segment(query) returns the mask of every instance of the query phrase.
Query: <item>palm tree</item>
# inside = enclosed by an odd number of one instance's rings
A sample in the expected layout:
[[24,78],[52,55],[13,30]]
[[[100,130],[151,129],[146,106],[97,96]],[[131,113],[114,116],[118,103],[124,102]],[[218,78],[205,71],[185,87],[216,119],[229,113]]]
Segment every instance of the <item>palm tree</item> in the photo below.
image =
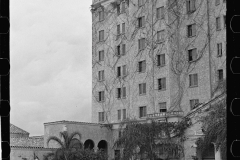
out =
[[[70,134],[69,135],[67,131],[63,131],[65,132],[60,132],[60,135],[61,139],[55,136],[50,136],[47,141],[48,146],[50,141],[54,141],[61,147],[57,149],[54,156],[54,160],[70,160],[79,150],[83,148],[82,144],[80,140],[81,138],[81,134],[78,132],[74,132]],[[79,136],[79,139],[75,137],[78,136]],[[63,141],[61,140],[62,138],[63,140]]]

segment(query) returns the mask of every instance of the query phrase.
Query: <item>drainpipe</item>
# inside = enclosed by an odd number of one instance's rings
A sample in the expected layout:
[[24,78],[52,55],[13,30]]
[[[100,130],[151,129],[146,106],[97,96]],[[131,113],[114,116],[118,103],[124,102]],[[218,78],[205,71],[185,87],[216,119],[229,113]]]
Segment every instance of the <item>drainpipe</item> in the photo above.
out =
[[211,65],[211,44],[210,29],[210,21],[209,6],[209,0],[205,0],[207,1],[207,14],[208,28],[208,44],[209,42],[208,46],[209,44],[208,50],[209,48],[209,70],[210,84],[210,98],[212,98],[212,79],[211,70],[212,72]]

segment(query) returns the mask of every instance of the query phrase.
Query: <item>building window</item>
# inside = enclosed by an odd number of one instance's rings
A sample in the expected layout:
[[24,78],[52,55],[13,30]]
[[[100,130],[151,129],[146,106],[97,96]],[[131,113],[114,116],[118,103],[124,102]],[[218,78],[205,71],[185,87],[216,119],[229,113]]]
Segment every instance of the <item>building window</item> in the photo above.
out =
[[143,107],[139,107],[139,116],[140,118],[148,116],[146,115],[147,111],[146,110],[146,106],[141,106]]
[[219,69],[218,72],[218,81],[223,81],[223,69]]
[[104,122],[104,112],[98,112],[99,120],[99,122]]
[[195,61],[197,58],[197,49],[195,48],[196,49],[192,49],[188,50],[188,56],[189,62]]
[[197,107],[199,103],[199,99],[193,99],[191,100],[190,101],[190,109],[192,110]]
[[125,23],[122,23],[122,34],[125,34]]
[[222,56],[222,43],[217,43],[217,56],[220,57]]
[[145,47],[145,38],[142,38],[138,40],[139,51],[143,50]]
[[122,6],[121,12],[124,13],[125,13],[126,9],[125,3],[124,1],[120,4],[122,4],[121,8]]
[[122,55],[125,55],[126,53],[126,44],[122,44]]
[[196,74],[190,74],[189,77],[189,87],[197,87],[198,85],[198,75]]
[[104,30],[100,30],[102,31],[99,31],[99,39],[100,43],[102,41],[104,41]]
[[220,17],[217,17],[216,20],[216,30],[221,30],[221,24]]
[[216,6],[220,4],[220,0],[215,0],[215,4]]
[[164,7],[163,6],[158,8],[157,7],[156,13],[157,19],[164,19]]
[[118,37],[121,33],[120,32],[120,25],[117,25],[117,35]]
[[103,21],[104,19],[104,11],[99,11],[99,21]]
[[195,0],[186,0],[187,13],[191,13],[195,11],[196,10],[195,5]]
[[166,103],[167,102],[161,102],[163,103],[159,103],[159,111],[160,113],[167,112]]
[[187,31],[188,37],[191,37],[196,36],[196,24],[192,24],[187,26]]
[[127,119],[126,118],[126,109],[124,109],[122,110],[123,116],[123,120]]
[[117,56],[120,56],[121,54],[120,44],[119,46],[118,44],[117,49]]
[[159,67],[165,66],[165,54],[160,54],[158,55],[157,56],[157,66],[161,66]]
[[103,81],[105,78],[104,74],[104,70],[102,70],[98,72],[98,77],[99,81]]
[[114,150],[114,160],[120,160],[121,156],[120,155],[120,150]]
[[138,20],[138,28],[140,28],[144,26],[145,24],[145,17],[143,16],[144,17],[139,17]]
[[120,4],[118,4],[116,8],[117,8],[117,13],[119,16],[120,12]]
[[166,78],[161,78],[159,79],[158,80],[158,90],[166,90]]
[[104,61],[104,50],[100,50],[102,51],[99,51],[99,61]]
[[165,38],[165,33],[163,29],[162,31],[158,31],[157,34],[157,41],[159,42],[163,42]]
[[122,68],[122,73],[123,77],[127,76],[127,69],[126,65],[123,65]]
[[121,67],[119,67],[121,66],[117,67],[117,77],[121,77]]
[[146,93],[146,83],[143,83],[139,84],[139,95],[145,95]]
[[124,98],[122,99],[126,98],[126,87],[121,87],[123,88],[117,88],[116,91],[116,98],[119,99]]
[[121,120],[121,110],[117,110],[118,116],[118,120]]
[[104,91],[100,91],[99,93],[98,91],[98,98],[99,102],[103,102],[105,100],[104,95]]
[[223,0],[224,4],[226,1],[227,0]]
[[117,99],[120,99],[121,97],[121,88],[117,88],[116,91],[116,95]]
[[138,72],[145,72],[146,70],[146,60],[145,60],[138,62]]
[[138,5],[139,7],[144,5],[144,0],[138,0]]

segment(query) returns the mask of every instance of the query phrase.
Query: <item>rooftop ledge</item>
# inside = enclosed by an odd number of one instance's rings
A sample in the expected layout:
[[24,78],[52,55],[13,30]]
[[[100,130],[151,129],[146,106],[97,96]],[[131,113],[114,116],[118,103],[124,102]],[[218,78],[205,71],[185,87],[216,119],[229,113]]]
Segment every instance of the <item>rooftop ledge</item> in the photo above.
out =
[[168,112],[156,113],[151,114],[147,114],[147,118],[151,118],[164,117],[165,117],[180,116],[181,118],[184,114],[184,112],[180,111],[172,111]]

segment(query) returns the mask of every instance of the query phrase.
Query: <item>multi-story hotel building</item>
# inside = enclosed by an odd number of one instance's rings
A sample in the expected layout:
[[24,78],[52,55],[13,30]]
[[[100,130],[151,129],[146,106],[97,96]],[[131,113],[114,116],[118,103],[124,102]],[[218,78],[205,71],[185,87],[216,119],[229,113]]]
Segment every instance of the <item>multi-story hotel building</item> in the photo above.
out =
[[92,122],[97,123],[117,123],[128,118],[133,119],[144,120],[149,117],[156,117],[160,118],[167,113],[177,115],[185,115],[202,103],[209,101],[214,95],[216,89],[221,82],[225,78],[226,72],[226,0],[93,0],[92,11],[92,99]]

